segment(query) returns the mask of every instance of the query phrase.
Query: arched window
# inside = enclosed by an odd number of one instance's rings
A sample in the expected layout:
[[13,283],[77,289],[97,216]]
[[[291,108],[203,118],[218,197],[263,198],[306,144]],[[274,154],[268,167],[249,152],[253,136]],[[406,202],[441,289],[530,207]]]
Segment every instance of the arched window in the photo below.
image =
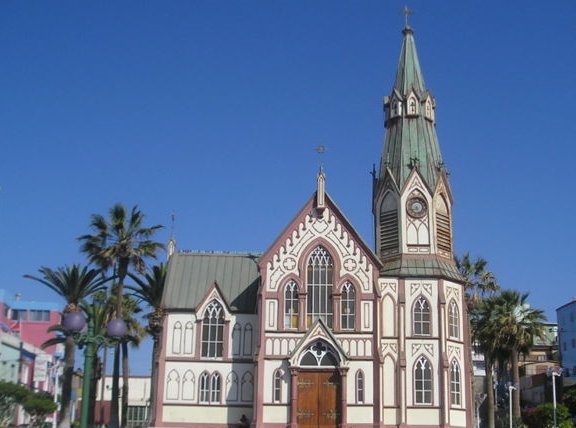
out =
[[432,370],[431,365],[427,358],[423,356],[416,361],[414,369],[414,382],[415,400],[415,404],[432,404],[433,383],[432,376]]
[[431,334],[431,316],[430,307],[428,301],[424,297],[420,297],[415,301],[413,308],[413,334],[427,336]]
[[178,400],[179,396],[180,384],[180,378],[178,372],[175,370],[171,370],[168,374],[167,378],[166,391],[166,400]]
[[233,371],[228,374],[226,382],[227,394],[227,401],[237,401],[238,399],[238,378],[237,374]]
[[397,253],[399,248],[399,226],[397,202],[396,199],[391,192],[387,192],[381,204],[379,218],[379,248],[381,255],[393,253]]
[[245,402],[249,402],[253,400],[253,375],[249,372],[245,372],[242,377],[241,384],[241,400]]
[[210,380],[210,402],[217,404],[221,402],[221,378],[219,373],[216,372],[211,375]]
[[365,388],[364,373],[360,370],[359,369],[356,373],[355,383],[356,385],[356,403],[364,403],[365,399]]
[[346,282],[342,287],[341,308],[341,328],[345,330],[353,330],[355,327],[355,320],[356,316],[355,311],[356,303],[355,288],[350,282]]
[[452,242],[450,214],[448,208],[448,206],[443,196],[439,195],[436,199],[436,225],[437,247],[440,252],[451,253],[452,249]]
[[456,303],[453,299],[449,304],[448,311],[448,318],[449,336],[453,338],[459,338],[459,323],[460,325],[459,316],[459,310]]
[[204,372],[200,375],[199,382],[199,402],[202,403],[209,403],[210,396],[209,392],[210,392],[209,376],[208,372]]
[[184,354],[192,354],[193,344],[193,323],[191,322],[187,322],[185,326],[184,333],[184,351],[183,349]]
[[183,374],[182,387],[182,400],[194,400],[195,380],[194,373],[190,370],[188,370]]
[[285,301],[285,308],[284,315],[285,313],[284,327],[288,329],[293,329],[298,328],[298,298],[297,285],[295,281],[290,281],[286,286],[284,295]]
[[408,113],[414,115],[412,114],[417,114],[417,109],[416,100],[415,98],[411,98],[409,101]]
[[282,370],[278,369],[274,371],[273,380],[273,402],[276,403],[280,403],[282,399],[282,385],[283,375]]
[[204,313],[204,317],[202,323],[202,357],[218,358],[223,356],[223,338],[224,318],[223,307],[216,301],[212,301],[207,307]]
[[322,246],[318,246],[312,253],[308,261],[307,272],[307,324],[309,328],[317,319],[322,319],[328,327],[332,327],[333,305],[332,295],[333,279],[333,262],[331,256]]
[[249,356],[252,355],[252,342],[253,330],[251,324],[246,324],[244,328],[244,338],[243,342],[244,348],[243,352],[245,356]]
[[240,324],[236,323],[233,328],[232,335],[231,340],[232,338],[232,343],[231,343],[234,357],[235,356],[239,356],[241,353],[241,329],[242,331]]
[[182,331],[182,325],[178,320],[174,325],[172,333],[172,353],[176,354],[180,354],[181,353]]
[[461,406],[461,378],[460,369],[458,364],[456,360],[454,359],[451,364],[450,371],[450,401],[452,406]]

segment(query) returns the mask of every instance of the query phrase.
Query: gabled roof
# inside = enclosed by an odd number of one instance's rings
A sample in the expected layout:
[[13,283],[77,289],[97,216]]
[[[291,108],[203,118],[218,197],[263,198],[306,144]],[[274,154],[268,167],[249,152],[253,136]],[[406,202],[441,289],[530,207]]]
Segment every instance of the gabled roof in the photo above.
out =
[[254,313],[256,309],[256,299],[259,282],[258,262],[260,255],[247,253],[186,252],[180,252],[172,255],[169,262],[166,283],[162,301],[165,309],[181,309],[194,310],[200,303],[208,291],[216,283],[231,310],[246,313]]

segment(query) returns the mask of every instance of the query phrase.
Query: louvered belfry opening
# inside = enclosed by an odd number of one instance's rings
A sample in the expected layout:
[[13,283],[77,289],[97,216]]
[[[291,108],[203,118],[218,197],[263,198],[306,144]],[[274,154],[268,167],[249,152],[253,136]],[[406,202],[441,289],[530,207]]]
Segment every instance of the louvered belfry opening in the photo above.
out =
[[441,195],[438,199],[436,210],[436,222],[437,240],[437,244],[438,250],[443,251],[447,253],[451,253],[452,249],[452,240],[451,231],[450,218],[446,203]]
[[381,207],[379,218],[379,229],[380,251],[381,256],[389,254],[397,253],[399,248],[399,221],[398,210],[396,200],[393,195],[388,192],[384,198]]

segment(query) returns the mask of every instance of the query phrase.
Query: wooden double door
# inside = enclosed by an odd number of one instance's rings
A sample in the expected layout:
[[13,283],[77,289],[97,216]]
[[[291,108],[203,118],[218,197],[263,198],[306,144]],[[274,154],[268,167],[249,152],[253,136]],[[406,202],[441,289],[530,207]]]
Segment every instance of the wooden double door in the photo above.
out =
[[298,427],[331,428],[336,428],[341,422],[341,413],[340,409],[341,395],[341,379],[338,371],[333,370],[327,371],[310,371],[306,370],[299,372],[298,377],[297,417]]

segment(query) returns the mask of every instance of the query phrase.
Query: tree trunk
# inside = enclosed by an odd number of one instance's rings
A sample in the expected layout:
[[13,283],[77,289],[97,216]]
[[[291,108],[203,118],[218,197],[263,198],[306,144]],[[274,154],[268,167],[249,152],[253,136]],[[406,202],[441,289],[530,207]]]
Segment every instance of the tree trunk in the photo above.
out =
[[121,399],[122,406],[121,409],[121,426],[126,428],[127,422],[128,399],[129,395],[129,362],[128,343],[125,339],[121,344],[122,348],[122,371],[123,381]]
[[155,418],[156,418],[155,412],[156,406],[156,399],[158,384],[158,372],[160,357],[160,341],[162,330],[160,327],[159,331],[154,331],[153,336],[153,346],[152,353],[151,374],[150,404],[148,420],[149,420],[149,426],[155,426],[156,424]]
[[75,351],[76,345],[73,336],[70,335],[66,337],[65,344],[64,364],[63,371],[63,377],[61,394],[61,407],[59,417],[58,428],[70,428],[71,424],[71,405],[72,383],[74,370],[75,356]]
[[512,368],[512,376],[514,385],[517,389],[512,391],[513,414],[514,418],[521,418],[520,393],[520,385],[519,366],[518,362],[519,356],[518,350],[514,347],[511,352]]
[[112,393],[110,409],[110,413],[109,428],[119,428],[119,383],[120,361],[120,344],[116,343],[114,351],[113,368]]
[[488,428],[495,428],[495,403],[493,379],[493,364],[488,359],[485,354],[486,387],[487,389],[487,398],[486,396],[487,404],[487,424]]

